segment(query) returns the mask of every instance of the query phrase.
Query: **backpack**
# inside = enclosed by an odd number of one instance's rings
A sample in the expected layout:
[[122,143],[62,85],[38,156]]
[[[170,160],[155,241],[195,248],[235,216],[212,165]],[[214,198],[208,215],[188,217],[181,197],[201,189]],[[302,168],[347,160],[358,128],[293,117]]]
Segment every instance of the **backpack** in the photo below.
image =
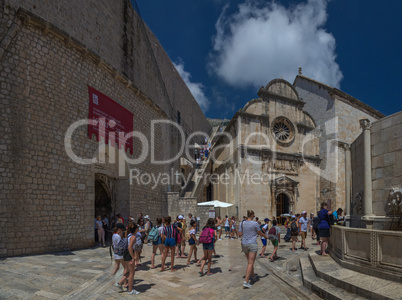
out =
[[298,232],[298,227],[296,223],[297,222],[292,222],[290,226],[291,230],[291,232],[296,233]]
[[334,225],[336,222],[335,217],[331,214],[332,215],[327,215],[329,219],[329,222],[328,222],[330,226]]
[[123,259],[126,261],[132,260],[132,258],[128,250],[129,243],[128,241],[131,236],[134,236],[131,233],[126,237],[127,238],[121,239],[125,241],[124,245],[125,249],[123,255]]
[[313,227],[314,229],[318,229],[319,224],[320,222],[320,218],[316,216],[316,217],[313,218]]
[[113,252],[117,255],[122,256],[127,249],[128,247],[128,239],[126,238],[121,238],[120,240],[114,248],[112,242]]
[[272,241],[276,240],[277,238],[276,230],[275,226],[272,226],[270,230],[268,232],[268,239]]
[[204,228],[199,237],[199,242],[202,243],[212,243],[212,235],[210,233],[210,228]]
[[159,238],[159,230],[157,226],[153,227],[150,231],[148,235],[148,239],[154,242],[157,242]]

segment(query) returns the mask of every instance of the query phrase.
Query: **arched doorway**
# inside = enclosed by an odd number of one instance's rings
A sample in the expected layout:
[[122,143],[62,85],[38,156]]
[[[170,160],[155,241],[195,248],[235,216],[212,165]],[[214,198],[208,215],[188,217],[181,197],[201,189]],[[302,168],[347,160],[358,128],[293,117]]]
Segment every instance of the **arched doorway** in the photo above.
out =
[[[103,219],[105,215],[109,222],[109,227],[104,226],[105,232],[105,241],[108,242],[111,238],[111,233],[110,229],[111,221],[113,216],[113,212],[111,194],[110,188],[108,186],[102,178],[102,175],[97,175],[95,181],[95,218],[100,215]],[[97,230],[95,230],[95,234],[94,238],[96,243],[98,241]]]
[[285,218],[279,216],[282,214],[289,213],[289,198],[286,194],[282,193],[279,193],[276,199],[276,214],[279,224],[284,224],[285,220]]
[[104,216],[105,214],[109,221],[112,215],[112,203],[110,195],[110,192],[105,184],[100,180],[96,180],[95,183],[95,217],[99,215]]

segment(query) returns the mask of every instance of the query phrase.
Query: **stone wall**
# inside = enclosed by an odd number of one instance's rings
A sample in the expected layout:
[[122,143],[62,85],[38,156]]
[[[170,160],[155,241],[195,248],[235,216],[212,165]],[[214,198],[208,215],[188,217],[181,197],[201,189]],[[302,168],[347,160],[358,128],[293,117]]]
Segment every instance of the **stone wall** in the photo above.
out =
[[[371,144],[372,166],[373,209],[373,213],[380,216],[387,215],[391,216],[392,214],[387,207],[389,195],[392,188],[402,188],[402,111],[375,122],[373,122],[371,130]],[[402,208],[397,215],[402,217]]]
[[176,121],[178,111],[180,111],[183,128],[187,129],[186,133],[191,134],[193,128],[210,134],[211,126],[206,120],[201,110],[188,89],[183,83],[181,78],[162,46],[157,39],[139,17],[133,8],[130,0],[117,0],[113,1],[103,0],[73,0],[49,1],[41,3],[35,0],[4,0],[4,11],[11,15],[16,11],[21,8],[37,16],[68,34],[71,38],[83,44],[85,48],[97,55],[120,74],[127,78],[167,114],[169,118]]
[[[168,215],[175,219],[178,215],[183,215],[186,219],[189,226],[189,222],[188,215],[190,213],[195,217],[200,218],[199,225],[202,228],[206,223],[209,217],[209,210],[215,208],[212,206],[197,206],[197,198],[193,197],[177,197],[180,195],[177,193],[167,193],[168,205]],[[220,209],[216,209],[216,216],[218,216],[217,214]]]
[[[150,126],[152,120],[167,119],[177,122],[177,109],[193,113],[181,114],[187,135],[194,131],[210,131],[210,125],[179,75],[161,74],[159,68],[176,72],[162,47],[152,35],[159,59],[156,65],[140,23],[128,1],[51,1],[42,6],[34,1],[10,1],[0,8],[0,74],[1,90],[0,94],[1,130],[5,133],[0,136],[0,213],[1,239],[0,256],[25,255],[88,247],[94,244],[95,186],[95,174],[105,174],[114,182],[115,192],[114,212],[135,216],[140,212],[151,215],[153,220],[167,211],[164,193],[180,187],[158,184],[154,187],[129,182],[128,171],[134,165],[124,164],[125,174],[120,174],[118,163],[76,164],[66,153],[64,141],[65,134],[70,125],[77,121],[88,117],[88,86],[94,87],[134,114],[134,130],[142,133],[149,141],[151,137]],[[178,132],[166,127],[157,127],[154,152],[157,159],[165,158],[179,150]],[[80,126],[72,136],[72,148],[76,156],[86,158],[99,157],[98,142],[87,137],[87,126]],[[135,166],[141,173],[158,174],[178,169],[179,161],[164,165],[151,164],[150,151],[144,162]],[[133,46],[129,59],[135,59],[136,63],[129,66],[136,71],[121,68],[128,56],[123,44],[126,33]],[[141,142],[135,137],[133,158],[138,157],[142,151]],[[169,77],[172,83],[165,88],[161,76]],[[105,157],[110,157],[110,146]],[[170,101],[174,94],[175,102]]]
[[304,76],[298,75],[295,80],[294,85],[302,100],[306,102],[304,108],[314,119],[321,133],[320,138],[320,158],[322,158],[321,165],[320,192],[318,202],[327,202],[331,198],[331,209],[343,208],[345,212],[345,151],[339,146],[339,142],[350,144],[354,141],[361,132],[359,124],[359,119],[367,119],[374,121],[384,116],[384,115],[358,100],[335,88],[326,85]]

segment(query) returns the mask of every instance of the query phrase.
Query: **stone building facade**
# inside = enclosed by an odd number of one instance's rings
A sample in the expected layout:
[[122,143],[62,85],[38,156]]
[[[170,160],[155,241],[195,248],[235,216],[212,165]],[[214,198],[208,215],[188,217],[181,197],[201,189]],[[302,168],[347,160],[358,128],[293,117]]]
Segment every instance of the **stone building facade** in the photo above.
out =
[[[130,182],[129,170],[135,167],[143,175],[174,174],[180,170],[180,158],[165,164],[151,164],[152,152],[157,161],[174,157],[181,149],[181,133],[174,126],[158,125],[151,131],[151,121],[168,120],[179,124],[186,137],[197,130],[209,134],[211,128],[198,105],[160,44],[136,13],[128,0],[50,1],[1,0],[0,5],[0,109],[1,113],[0,162],[0,256],[24,255],[87,247],[94,244],[94,213],[133,215],[143,212],[150,215],[153,220],[167,212],[166,192],[178,191],[180,187],[174,183],[139,184],[135,181]],[[80,164],[73,160],[66,151],[66,133],[73,123],[88,118],[89,105],[88,86],[106,95],[127,111],[133,114],[133,130],[143,135],[149,143],[149,150],[137,136],[133,142],[133,154],[120,151],[115,147],[103,144],[89,138],[87,126],[79,126],[71,135],[71,149],[76,157],[97,159],[93,164]],[[126,156],[130,159],[138,158],[145,152],[145,159],[137,165],[122,159]]]
[[317,208],[319,208],[318,203],[328,201],[331,209],[343,208],[345,210],[347,199],[350,195],[350,185],[346,193],[346,183],[345,178],[351,174],[346,174],[346,152],[350,150],[350,145],[358,136],[361,132],[359,121],[361,119],[366,119],[374,121],[384,117],[384,115],[369,106],[338,89],[331,87],[300,74],[295,79],[293,84],[299,95],[306,104],[304,108],[314,119],[316,122],[320,138],[320,157],[322,160],[320,166],[320,189],[317,200]]
[[213,175],[211,179],[213,198],[234,204],[229,209],[222,209],[222,214],[239,217],[246,215],[248,209],[253,209],[258,217],[278,217],[283,213],[294,212],[304,210],[315,211],[315,200],[318,196],[319,175],[315,172],[320,160],[319,155],[318,140],[311,134],[317,125],[311,116],[303,110],[305,104],[300,98],[297,92],[290,83],[282,79],[275,79],[266,86],[261,88],[258,93],[260,98],[252,100],[236,113],[216,143],[214,153]]

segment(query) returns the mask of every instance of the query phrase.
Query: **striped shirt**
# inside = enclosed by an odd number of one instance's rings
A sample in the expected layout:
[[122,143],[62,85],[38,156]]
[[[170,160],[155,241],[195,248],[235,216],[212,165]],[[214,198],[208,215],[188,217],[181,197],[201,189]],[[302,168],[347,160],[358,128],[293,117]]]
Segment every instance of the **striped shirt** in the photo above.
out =
[[175,238],[176,232],[176,226],[172,225],[168,225],[170,226],[166,226],[163,230],[163,235],[167,236],[165,237],[168,238]]

